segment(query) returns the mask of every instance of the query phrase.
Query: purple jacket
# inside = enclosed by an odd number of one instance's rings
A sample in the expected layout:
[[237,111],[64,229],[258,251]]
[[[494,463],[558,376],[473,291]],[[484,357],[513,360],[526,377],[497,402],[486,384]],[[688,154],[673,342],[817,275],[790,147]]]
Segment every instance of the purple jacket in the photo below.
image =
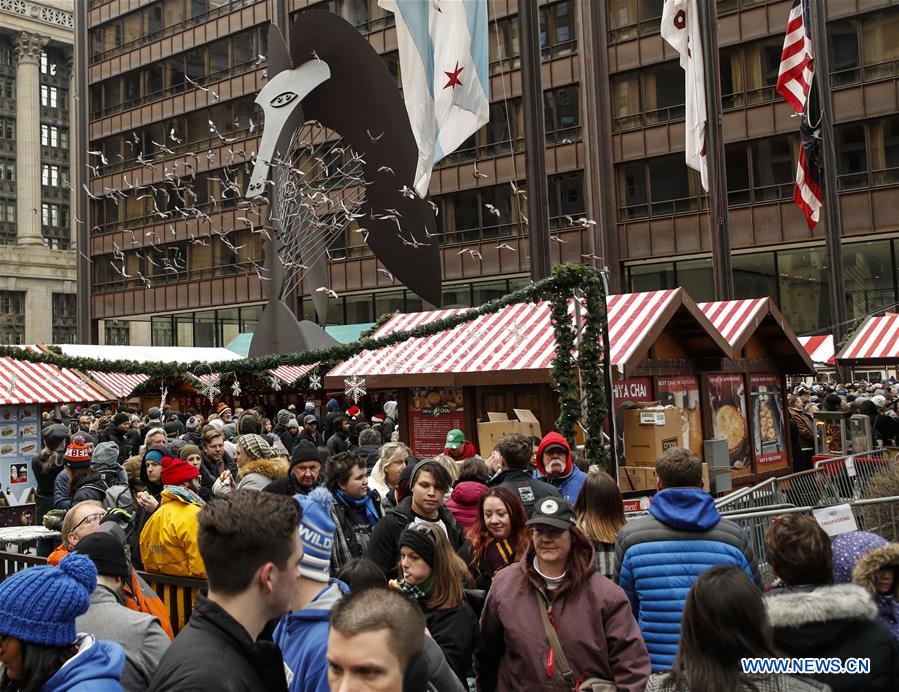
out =
[[[479,688],[482,692],[499,691],[535,692],[571,690],[560,674],[557,662],[551,677],[547,675],[547,658],[550,651],[534,592],[545,595],[544,582],[532,569],[533,553],[532,547],[520,562],[497,573],[487,597],[481,618],[481,638],[474,657]],[[556,598],[551,607],[559,639],[576,679],[595,677],[615,682],[620,691],[642,692],[650,675],[650,659],[628,599],[623,590],[596,570],[591,556],[590,571],[579,589]]]

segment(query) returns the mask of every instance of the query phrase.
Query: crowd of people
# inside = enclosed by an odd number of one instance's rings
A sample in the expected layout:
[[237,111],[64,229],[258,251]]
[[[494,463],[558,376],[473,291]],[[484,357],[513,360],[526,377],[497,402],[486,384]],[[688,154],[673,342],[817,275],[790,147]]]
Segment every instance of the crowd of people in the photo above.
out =
[[[22,570],[0,582],[0,692],[35,690],[405,690],[694,690],[899,690],[899,546],[871,533],[852,532],[831,540],[812,518],[791,513],[778,518],[765,535],[766,558],[778,581],[765,588],[746,530],[720,515],[703,484],[701,462],[689,449],[668,449],[656,462],[658,488],[647,514],[626,520],[618,484],[598,467],[584,468],[563,436],[551,431],[540,439],[508,434],[483,458],[461,429],[449,431],[442,455],[420,459],[398,437],[396,402],[389,402],[371,418],[332,399],[320,413],[311,401],[300,413],[284,408],[269,419],[264,410],[232,410],[223,404],[205,416],[152,408],[144,415],[77,410],[69,420],[46,421],[43,450],[31,462],[37,482],[38,521],[60,530],[59,544],[41,546],[49,564]],[[742,672],[741,659],[767,656],[871,658],[866,674],[801,676]],[[136,570],[203,580],[190,619],[174,639],[168,610]]]

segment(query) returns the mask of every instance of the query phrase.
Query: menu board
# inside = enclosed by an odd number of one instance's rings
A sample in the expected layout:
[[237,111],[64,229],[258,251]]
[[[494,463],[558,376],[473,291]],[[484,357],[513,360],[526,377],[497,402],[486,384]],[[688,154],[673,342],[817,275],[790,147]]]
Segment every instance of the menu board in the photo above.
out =
[[731,468],[733,476],[741,476],[751,473],[751,462],[749,432],[747,420],[745,388],[743,374],[714,374],[708,376],[713,425],[715,437],[727,439]]
[[35,485],[31,469],[31,460],[40,450],[40,431],[36,406],[0,406],[0,507],[15,506],[33,502]]
[[451,429],[464,429],[464,415],[462,388],[436,388],[434,389],[412,389],[409,394],[409,443],[415,455],[422,458],[440,455],[445,448],[446,436]]
[[656,388],[657,396],[663,405],[672,405],[680,411],[683,445],[692,451],[702,460],[703,456],[703,436],[700,400],[699,378],[695,375],[659,376],[656,381]]
[[750,395],[752,404],[754,451],[757,470],[769,470],[789,466],[785,435],[785,419],[783,403],[783,394],[780,377],[775,374],[749,375]]
[[632,377],[621,381],[613,382],[612,410],[614,411],[617,435],[616,448],[621,455],[625,448],[623,436],[624,432],[624,410],[621,405],[627,402],[637,403],[654,401],[653,394],[652,377]]

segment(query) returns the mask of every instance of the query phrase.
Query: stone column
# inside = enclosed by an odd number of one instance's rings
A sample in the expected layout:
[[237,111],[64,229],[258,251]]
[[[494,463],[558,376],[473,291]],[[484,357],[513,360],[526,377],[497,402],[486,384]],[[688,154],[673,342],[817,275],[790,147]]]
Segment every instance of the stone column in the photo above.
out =
[[24,245],[42,245],[41,222],[41,162],[40,139],[40,74],[39,65],[42,46],[47,43],[47,39],[33,33],[23,31],[16,37],[15,52],[17,63],[16,86],[16,134],[17,168],[16,172],[17,190],[17,243]]

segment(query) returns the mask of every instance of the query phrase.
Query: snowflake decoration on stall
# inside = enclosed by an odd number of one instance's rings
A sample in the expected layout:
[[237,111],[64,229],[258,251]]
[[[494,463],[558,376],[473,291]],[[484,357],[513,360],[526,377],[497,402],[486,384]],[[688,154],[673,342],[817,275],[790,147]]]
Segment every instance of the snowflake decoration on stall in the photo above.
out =
[[280,391],[282,387],[280,378],[274,375],[270,376],[270,386],[272,390],[276,392]]
[[517,319],[515,319],[511,327],[508,327],[503,330],[507,335],[505,341],[513,340],[515,344],[520,344],[524,337],[525,336],[524,331],[519,324]]
[[[316,373],[309,374],[308,382],[308,386],[310,390],[320,390],[322,387],[321,376]],[[364,386],[364,380],[363,382],[363,388]],[[363,389],[363,395],[365,393]]]
[[82,377],[78,380],[77,386],[79,390],[84,390],[87,386],[87,382],[86,378]]
[[232,394],[235,397],[240,397],[242,392],[240,383],[236,377],[231,386]]
[[344,380],[345,387],[344,392],[347,397],[352,399],[355,405],[359,400],[366,395],[366,386],[365,379],[354,375]]
[[208,399],[211,404],[217,395],[218,396],[221,392],[219,385],[219,381],[218,377],[210,377],[204,384],[201,392],[204,397]]
[[16,388],[17,382],[17,374],[13,373],[10,379],[7,390],[7,396],[11,396]]

